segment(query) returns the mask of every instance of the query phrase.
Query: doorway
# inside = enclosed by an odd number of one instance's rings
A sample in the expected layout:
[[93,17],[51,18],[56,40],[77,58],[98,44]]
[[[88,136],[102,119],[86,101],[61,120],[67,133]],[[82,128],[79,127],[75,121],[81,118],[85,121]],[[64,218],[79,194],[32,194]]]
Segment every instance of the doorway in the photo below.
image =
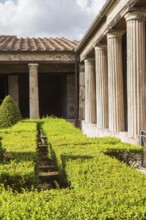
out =
[[7,97],[8,94],[8,78],[5,76],[0,76],[0,106],[3,101],[6,95]]
[[19,107],[21,114],[23,118],[29,118],[29,75],[26,73],[27,74],[23,73],[25,74],[20,74],[19,77]]
[[67,106],[66,101],[66,75],[58,74],[52,74],[44,73],[40,73],[39,76],[39,101],[40,117],[47,116],[66,117]]

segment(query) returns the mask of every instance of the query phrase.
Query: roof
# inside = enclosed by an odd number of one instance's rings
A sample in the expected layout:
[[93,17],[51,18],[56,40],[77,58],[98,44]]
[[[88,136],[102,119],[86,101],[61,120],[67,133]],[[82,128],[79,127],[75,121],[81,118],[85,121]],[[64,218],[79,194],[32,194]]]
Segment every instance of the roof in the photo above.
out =
[[9,36],[1,35],[0,38],[0,52],[9,52],[11,51],[22,52],[26,51],[31,52],[38,52],[61,51],[75,51],[76,48],[79,42],[74,40],[74,41],[69,40],[62,37],[63,38],[18,38],[15,36]]
[[106,1],[102,8],[99,12],[95,19],[87,31],[83,37],[83,38],[80,42],[77,47],[76,52],[79,52],[81,49],[86,43],[91,36],[93,31],[96,29],[97,29],[98,25],[102,19],[106,14],[106,13],[108,10],[117,0],[106,0]]

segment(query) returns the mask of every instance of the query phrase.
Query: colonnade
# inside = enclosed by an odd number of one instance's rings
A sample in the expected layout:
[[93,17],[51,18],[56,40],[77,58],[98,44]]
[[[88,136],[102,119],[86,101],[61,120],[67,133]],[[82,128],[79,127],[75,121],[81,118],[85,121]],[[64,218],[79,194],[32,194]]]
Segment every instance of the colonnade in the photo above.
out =
[[[29,65],[28,63],[29,73],[29,114],[30,118],[36,119],[34,118],[39,118],[40,114],[39,113],[39,99],[38,82],[38,64],[34,63],[30,63]],[[9,75],[8,78],[8,91],[11,96],[17,105],[19,106],[19,84],[18,75]]]
[[[107,33],[107,44],[98,44],[95,48],[95,60],[86,58],[84,63],[85,67],[85,122],[96,124],[99,129],[108,129],[112,132],[120,132],[125,131],[124,101],[124,94],[123,73],[122,50],[122,38],[124,31],[118,30]],[[139,11],[134,11],[126,14],[125,18],[127,25],[127,30],[125,30],[127,35],[127,89],[128,129],[128,136],[134,138],[139,135],[140,130],[146,129],[146,79],[145,62],[146,64],[145,47],[146,34],[145,27],[145,18],[143,13]],[[96,77],[96,83],[94,82]]]

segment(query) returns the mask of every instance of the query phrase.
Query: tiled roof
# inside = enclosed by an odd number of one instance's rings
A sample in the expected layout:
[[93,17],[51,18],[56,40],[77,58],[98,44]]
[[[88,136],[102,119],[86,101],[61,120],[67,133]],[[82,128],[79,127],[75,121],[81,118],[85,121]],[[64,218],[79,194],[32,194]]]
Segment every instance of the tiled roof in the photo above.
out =
[[63,38],[18,38],[15,36],[7,36],[1,35],[0,38],[0,51],[18,51],[16,52],[23,51],[45,51],[75,51],[76,48],[79,43],[78,41],[73,41]]

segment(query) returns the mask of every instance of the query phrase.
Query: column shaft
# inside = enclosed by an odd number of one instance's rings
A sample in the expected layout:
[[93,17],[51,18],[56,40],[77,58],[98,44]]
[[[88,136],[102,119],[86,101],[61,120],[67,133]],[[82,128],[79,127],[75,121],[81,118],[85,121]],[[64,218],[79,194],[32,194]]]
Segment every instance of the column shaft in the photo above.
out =
[[9,95],[13,98],[14,102],[18,105],[16,106],[19,106],[19,89],[18,80],[18,76],[16,75],[11,75],[9,76],[8,77],[8,87]]
[[95,124],[96,122],[96,96],[95,79],[95,64],[93,59],[87,59],[89,60],[85,60],[85,121],[89,123]]
[[79,73],[79,118],[80,120],[84,120],[85,118],[85,74],[84,65],[82,64],[80,64]]
[[76,116],[76,111],[75,104],[76,102],[75,97],[74,93],[75,95],[75,76],[73,75],[67,75],[67,79],[66,77],[67,83],[67,118],[70,119],[75,118]]
[[96,100],[97,124],[98,128],[108,128],[108,80],[107,61],[107,49],[105,45],[101,45],[103,46],[99,46],[95,47],[95,52],[96,62],[95,60],[96,66]]
[[125,16],[127,23],[127,74],[128,96],[128,132],[130,137],[135,137],[140,134],[139,133],[141,129],[146,129],[146,99],[145,95],[146,95],[145,89],[146,81],[145,64],[146,60],[145,53],[145,19],[143,15],[139,12],[131,12],[133,13],[129,13]]
[[110,131],[116,132],[123,131],[125,130],[124,115],[124,104],[123,85],[123,79],[122,60],[122,32],[114,32],[107,34],[108,50],[108,83],[109,103],[109,127]]
[[30,118],[39,118],[39,104],[38,87],[38,64],[29,64],[29,95],[30,111]]

